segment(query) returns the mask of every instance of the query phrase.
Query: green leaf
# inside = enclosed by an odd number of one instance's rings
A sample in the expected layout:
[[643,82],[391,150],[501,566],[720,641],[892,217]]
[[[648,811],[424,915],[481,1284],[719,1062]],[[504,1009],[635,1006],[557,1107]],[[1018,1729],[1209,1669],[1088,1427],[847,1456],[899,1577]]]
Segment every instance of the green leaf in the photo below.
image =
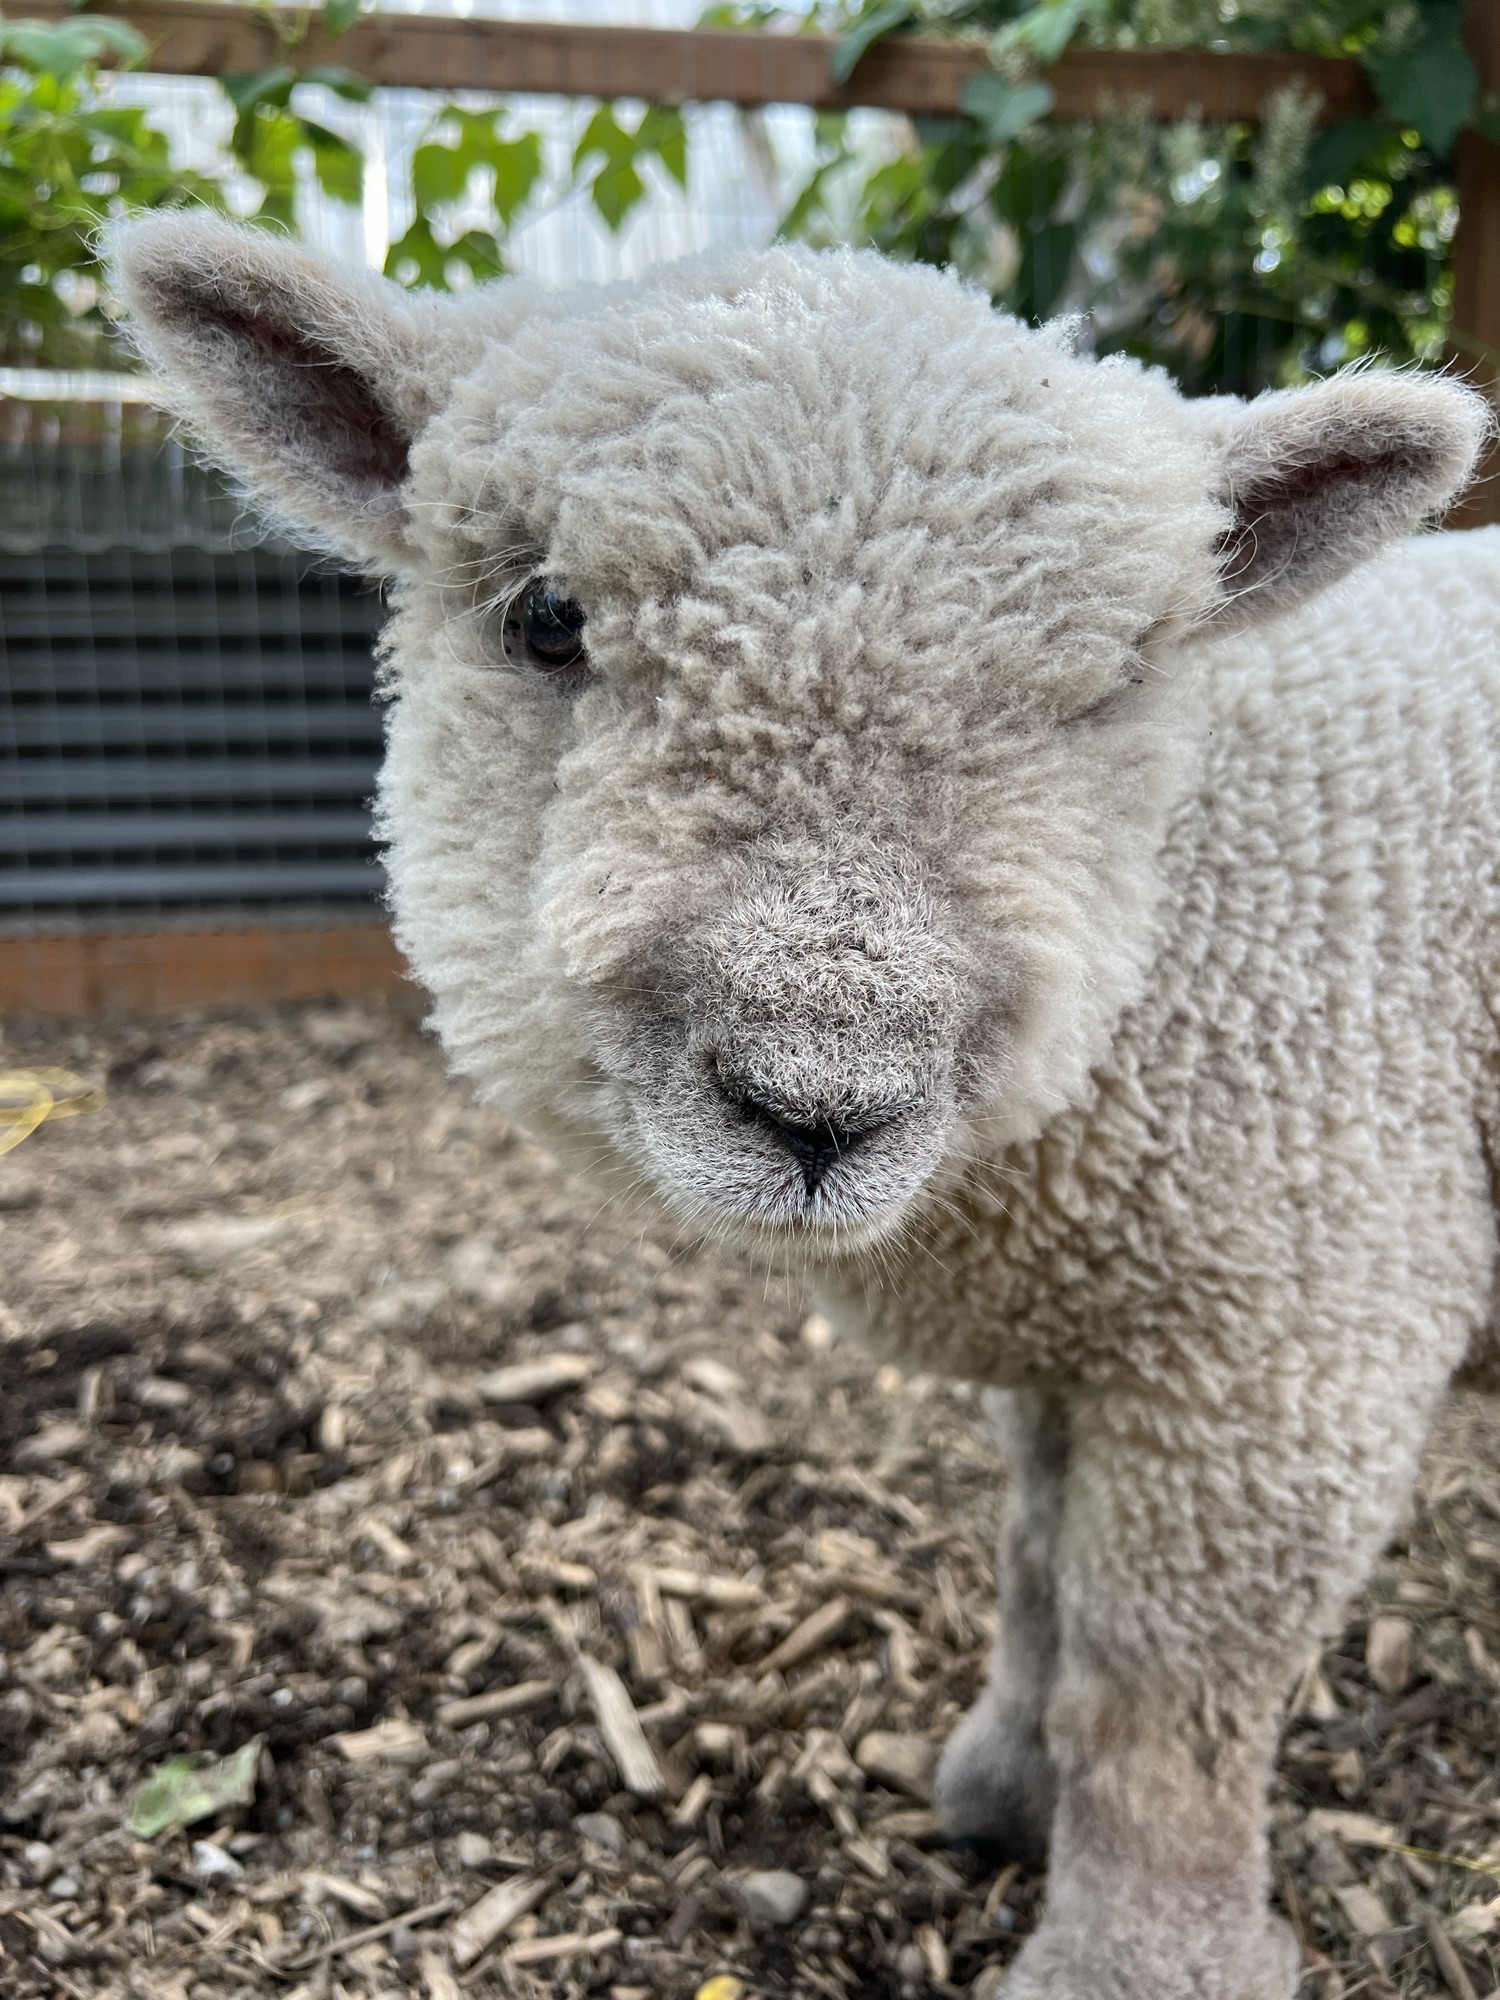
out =
[[1415,128],[1434,151],[1444,157],[1474,108],[1478,92],[1478,72],[1455,34],[1431,34],[1411,48],[1372,66],[1372,77],[1383,109],[1401,124]]
[[493,234],[477,231],[470,231],[450,245],[445,253],[445,264],[450,266],[455,262],[466,266],[476,282],[483,282],[504,274],[506,269],[497,239]]
[[686,128],[680,111],[674,107],[657,105],[647,108],[635,133],[637,147],[655,152],[666,170],[681,188],[686,189],[688,172]]
[[336,37],[344,33],[360,15],[361,0],[323,0],[322,13],[322,24],[329,34]]
[[220,76],[219,84],[236,109],[243,114],[264,103],[283,108],[289,103],[292,90],[298,80],[296,71],[284,64],[278,64],[256,73],[227,73]]
[[635,137],[620,126],[611,103],[606,102],[599,107],[587,125],[575,148],[573,166],[575,174],[593,153],[602,152],[610,164],[625,164],[633,160],[637,149]]
[[299,81],[321,85],[347,101],[365,103],[371,101],[372,87],[368,82],[341,66],[329,65],[315,65],[299,72]]
[[1379,145],[1385,129],[1379,120],[1366,117],[1350,117],[1342,120],[1321,134],[1310,149],[1302,178],[1302,185],[1309,194],[1329,185],[1342,186]]
[[1008,143],[1030,124],[1051,110],[1056,97],[1049,86],[1041,83],[1014,86],[991,70],[971,78],[962,92],[963,109],[979,122],[987,143],[997,146]]
[[384,265],[384,274],[408,286],[424,285],[446,290],[446,269],[447,253],[435,241],[428,219],[419,215],[402,238],[389,248]]
[[320,186],[329,197],[351,204],[360,202],[363,195],[364,155],[344,138],[313,122],[304,119],[300,121],[303,137],[312,150],[314,171]]
[[467,187],[472,164],[459,147],[432,142],[418,147],[413,156],[411,179],[413,197],[419,212],[461,198]]
[[859,61],[875,42],[912,20],[916,11],[915,0],[876,0],[876,4],[859,15],[835,46],[830,61],[830,69],[834,82],[841,85],[847,82]]
[[53,26],[27,21],[0,24],[0,51],[39,71],[65,79],[109,53],[127,66],[143,60],[148,46],[143,36],[123,22],[93,16],[76,18]]
[[514,140],[497,142],[491,149],[488,163],[493,171],[493,206],[507,229],[527,201],[543,172],[544,163],[541,135],[535,132],[528,132]]
[[1023,48],[1045,67],[1057,61],[1085,18],[1107,14],[1107,0],[1041,0],[1041,4],[1035,5],[1002,27],[993,37],[991,46],[996,55]]
[[267,190],[260,213],[290,224],[294,217],[296,182],[296,154],[303,141],[301,121],[276,107],[259,107],[249,115],[248,143],[240,156],[249,173]]
[[166,1831],[186,1826],[229,1807],[247,1805],[253,1800],[260,1753],[266,1739],[258,1734],[229,1757],[201,1765],[189,1758],[173,1759],[157,1768],[138,1789],[125,1824],[139,1838],[151,1839]]
[[603,167],[593,181],[590,192],[595,208],[612,232],[618,232],[631,211],[645,195],[644,184],[633,166],[626,161]]

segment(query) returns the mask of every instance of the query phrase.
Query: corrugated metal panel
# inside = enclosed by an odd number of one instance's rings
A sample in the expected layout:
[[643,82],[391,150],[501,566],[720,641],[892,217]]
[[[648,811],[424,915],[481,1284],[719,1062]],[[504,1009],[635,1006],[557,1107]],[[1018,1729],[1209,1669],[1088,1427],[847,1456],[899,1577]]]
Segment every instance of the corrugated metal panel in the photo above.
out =
[[0,404],[0,911],[8,922],[73,913],[371,902],[383,884],[370,844],[368,805],[381,746],[380,716],[372,701],[372,641],[384,612],[367,586],[253,529],[221,480],[183,457],[157,412],[124,406],[48,406]]

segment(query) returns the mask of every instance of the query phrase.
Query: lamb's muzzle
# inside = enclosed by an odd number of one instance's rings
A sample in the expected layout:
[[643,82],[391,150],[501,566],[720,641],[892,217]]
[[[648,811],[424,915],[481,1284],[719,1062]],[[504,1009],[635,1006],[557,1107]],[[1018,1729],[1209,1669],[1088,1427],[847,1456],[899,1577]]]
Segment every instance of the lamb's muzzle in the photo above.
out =
[[822,846],[780,838],[730,861],[700,916],[659,944],[653,976],[631,970],[629,989],[652,996],[646,1006],[604,1008],[595,1056],[629,1096],[632,1149],[657,1183],[690,1214],[752,1232],[793,1232],[802,1246],[825,1232],[843,1241],[894,1228],[945,1158],[963,1102],[980,1073],[996,1069],[994,984],[962,942],[955,913],[918,858],[894,844],[845,834]]

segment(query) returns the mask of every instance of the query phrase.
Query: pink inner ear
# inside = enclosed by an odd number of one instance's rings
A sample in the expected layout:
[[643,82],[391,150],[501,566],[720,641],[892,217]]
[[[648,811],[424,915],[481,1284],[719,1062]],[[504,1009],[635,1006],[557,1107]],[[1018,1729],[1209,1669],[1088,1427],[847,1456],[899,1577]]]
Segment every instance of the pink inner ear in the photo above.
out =
[[232,338],[256,348],[275,368],[285,401],[273,421],[288,432],[311,430],[319,455],[339,484],[365,490],[372,497],[392,492],[404,482],[409,468],[409,439],[405,430],[380,403],[365,377],[321,341],[290,329],[261,314],[224,314],[219,323]]
[[1348,453],[1279,466],[1270,475],[1247,481],[1234,497],[1235,521],[1218,539],[1215,551],[1224,585],[1241,591],[1276,581],[1294,562],[1302,535],[1325,533],[1340,507],[1340,488],[1351,498],[1355,489],[1400,480],[1410,456],[1396,450],[1369,456]]

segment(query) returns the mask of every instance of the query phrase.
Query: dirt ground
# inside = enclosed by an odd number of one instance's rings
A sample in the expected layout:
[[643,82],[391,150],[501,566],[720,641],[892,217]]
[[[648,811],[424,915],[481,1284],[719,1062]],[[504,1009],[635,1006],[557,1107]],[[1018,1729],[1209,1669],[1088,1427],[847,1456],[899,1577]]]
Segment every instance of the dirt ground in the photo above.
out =
[[[409,1016],[313,1007],[221,1022],[8,1032],[0,1064],[61,1063],[108,1084],[107,1109],[41,1128],[0,1166],[0,1995],[189,2000],[610,1993],[618,2000],[680,2000],[725,1974],[756,1996],[991,1996],[1037,1915],[1044,1881],[943,1849],[925,1799],[933,1754],[982,1675],[997,1485],[974,1392],[877,1368],[841,1344],[789,1285],[693,1250],[644,1216],[599,1207],[455,1084]],[[1294,1701],[1272,1805],[1278,1893],[1304,1944],[1308,1996],[1487,1995],[1500,1983],[1500,1594],[1500,1424],[1480,1403],[1458,1405],[1430,1455],[1419,1515]],[[142,1781],[169,1760],[239,1753],[254,1798],[146,1839],[128,1824]]]

